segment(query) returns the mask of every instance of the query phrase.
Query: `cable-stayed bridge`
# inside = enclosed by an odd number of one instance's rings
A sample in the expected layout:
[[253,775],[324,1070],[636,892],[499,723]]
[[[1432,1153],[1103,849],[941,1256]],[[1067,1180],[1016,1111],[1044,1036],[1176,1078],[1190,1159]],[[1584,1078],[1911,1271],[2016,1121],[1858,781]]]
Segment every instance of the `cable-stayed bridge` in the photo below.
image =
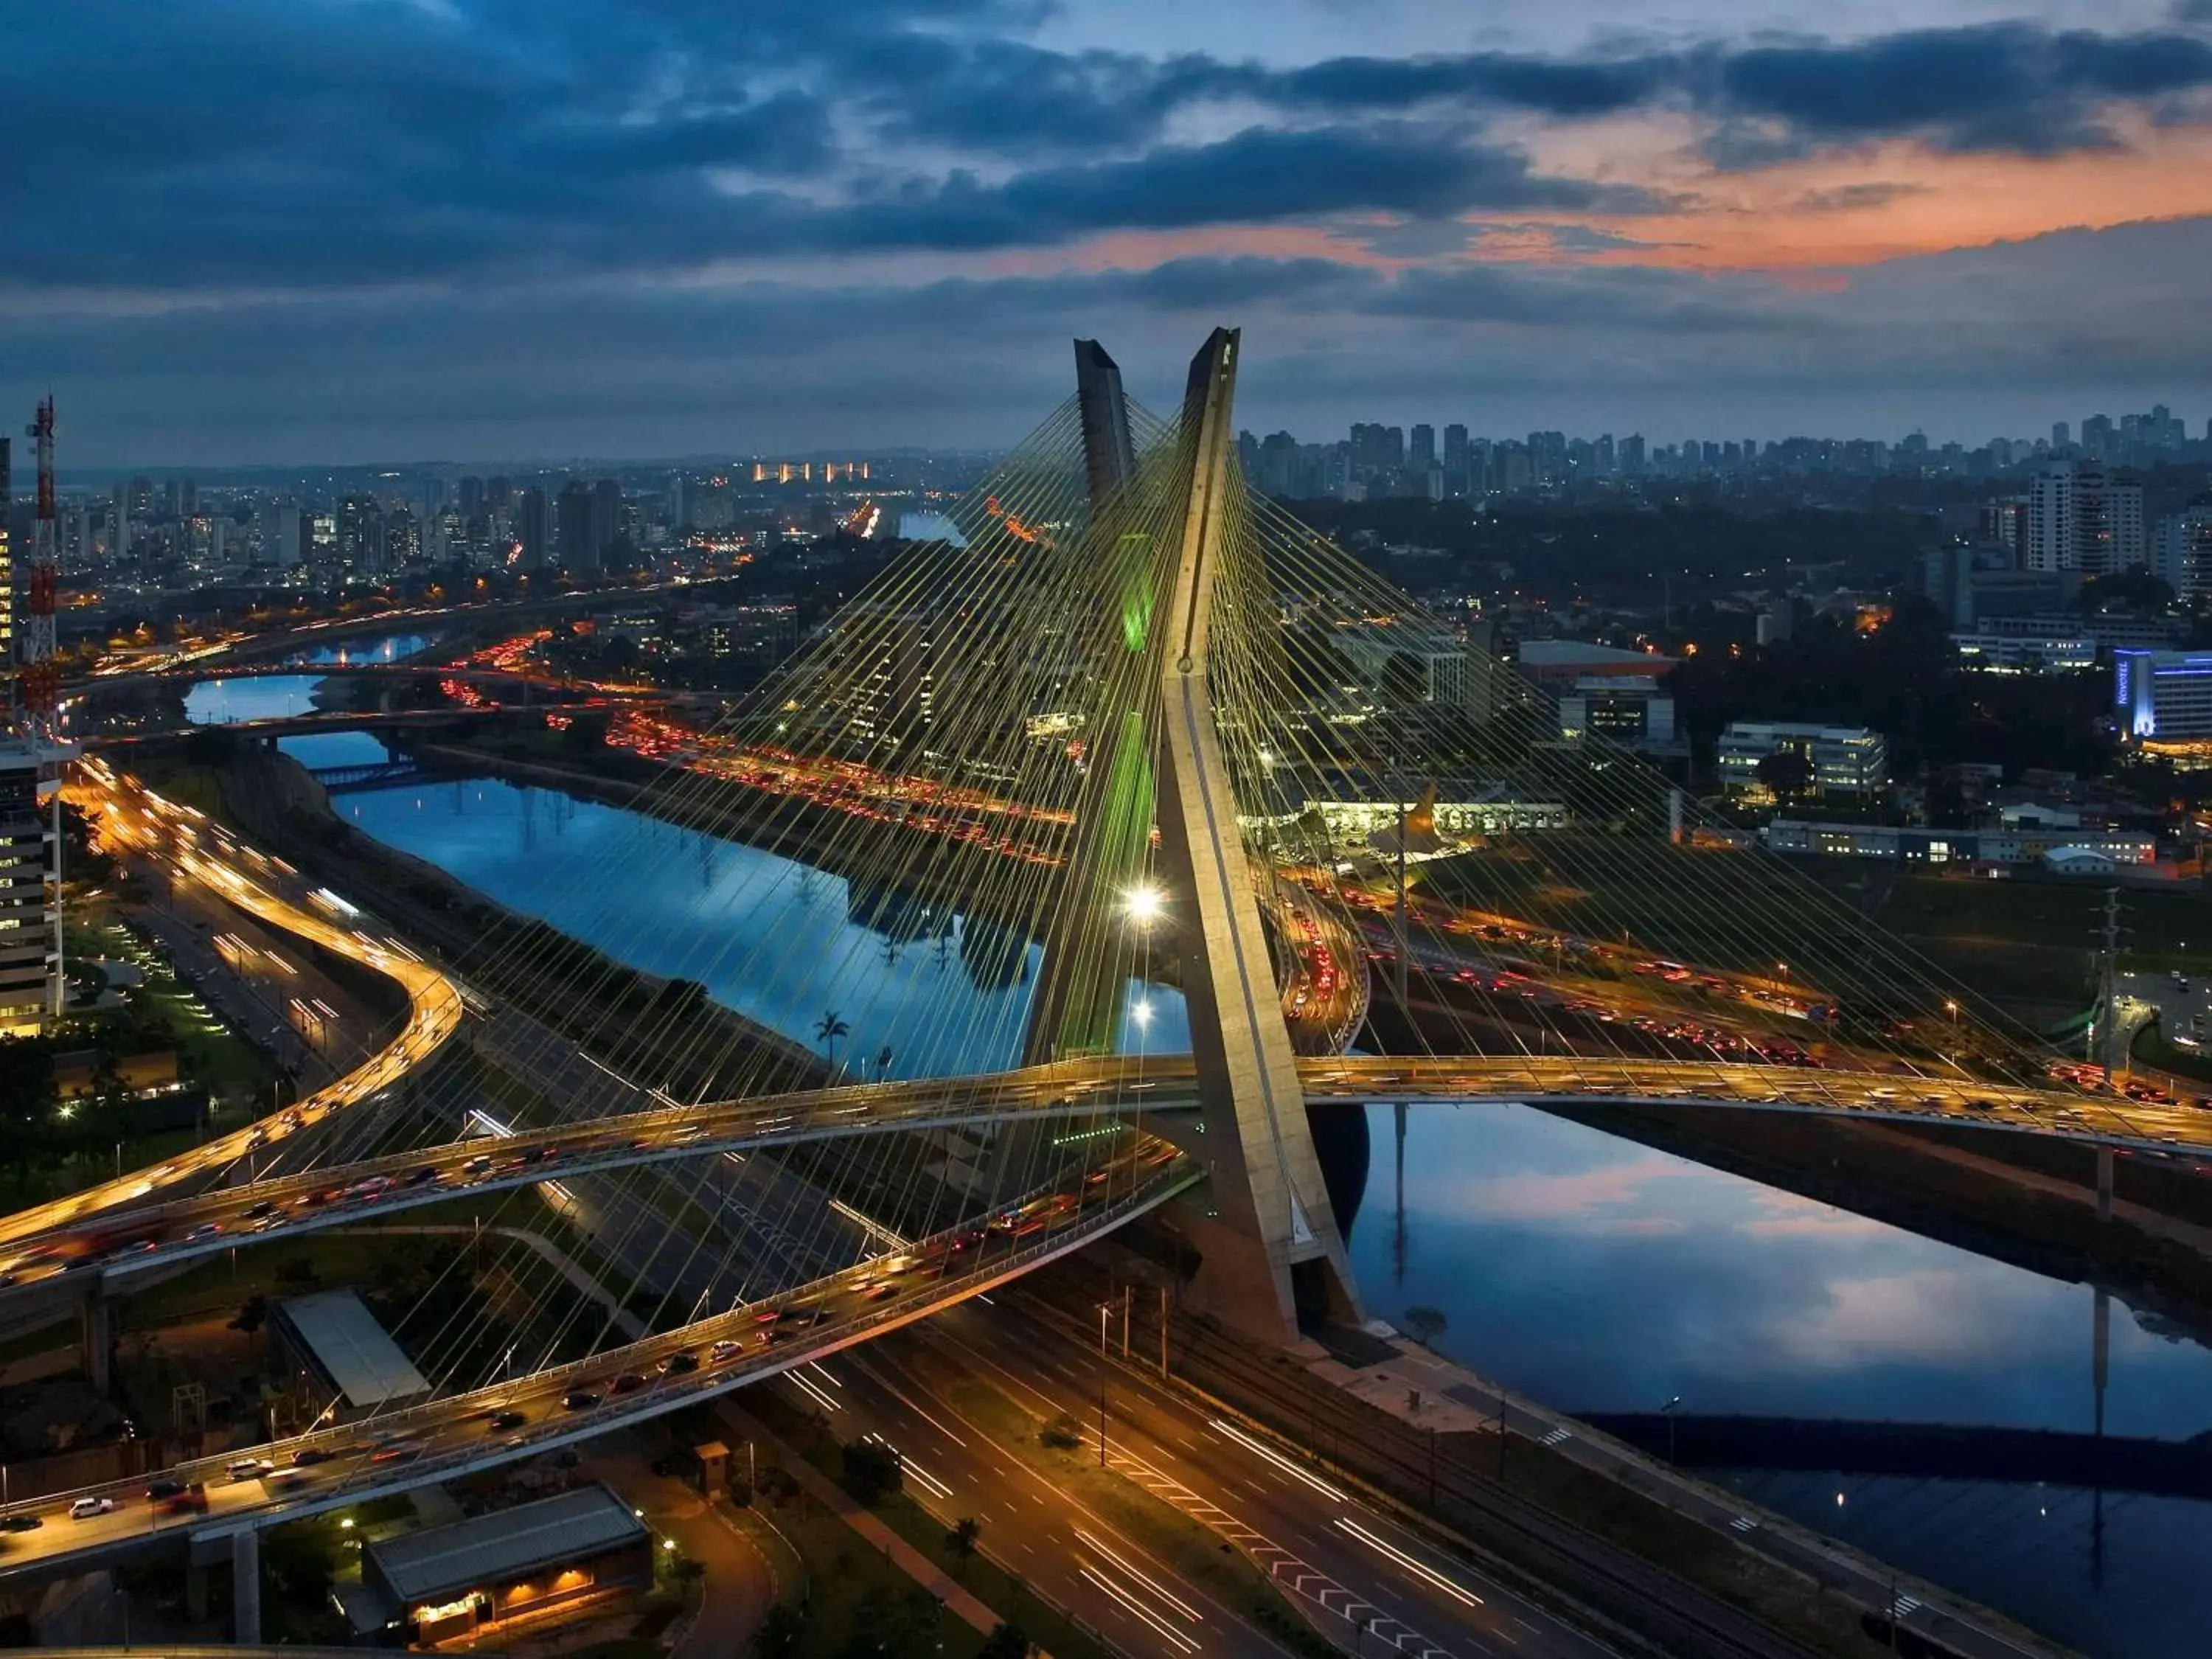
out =
[[[2194,1108],[2124,1099],[2054,1074],[2057,1056],[1817,885],[1762,855],[1696,851],[1680,793],[1603,738],[1563,740],[1544,700],[1346,554],[1244,487],[1231,423],[1239,338],[1219,330],[1193,360],[1181,410],[1161,419],[1132,404],[1096,343],[1078,343],[1078,392],[950,514],[957,533],[919,547],[719,726],[670,739],[665,776],[638,796],[639,821],[694,836],[702,876],[683,915],[647,900],[642,864],[667,846],[617,837],[595,848],[588,891],[599,949],[512,910],[445,965],[425,964],[319,884],[345,856],[298,871],[95,762],[80,787],[108,845],[400,982],[410,1005],[400,1034],[363,1068],[294,1109],[192,1154],[0,1222],[14,1294],[81,1293],[90,1332],[136,1273],[397,1212],[458,1202],[526,1222],[543,1193],[592,1214],[600,1271],[670,1255],[738,1290],[717,1309],[663,1281],[629,1295],[638,1334],[540,1289],[504,1225],[490,1265],[520,1287],[508,1326],[467,1296],[443,1297],[411,1339],[438,1396],[425,1406],[269,1446],[273,1469],[209,1485],[206,1514],[160,1511],[119,1487],[113,1513],[64,1523],[70,1493],[4,1510],[48,1520],[0,1559],[8,1571],[181,1531],[231,1534],[250,1564],[254,1527],[538,1452],[754,1379],[913,1318],[1148,1213],[1198,1261],[1188,1301],[1267,1342],[1319,1320],[1363,1317],[1308,1113],[1378,1098],[1699,1104],[1959,1124],[2117,1146],[2212,1152]],[[836,886],[853,921],[840,947],[811,958],[787,949],[782,923]],[[492,1039],[511,1013],[605,1086],[578,1091]],[[773,878],[715,878],[715,846],[773,852]],[[1170,997],[1183,1007],[1189,1051],[1152,1052],[1153,1022]],[[766,1247],[751,1221],[808,1200]],[[884,1265],[882,1237],[922,1241]]]

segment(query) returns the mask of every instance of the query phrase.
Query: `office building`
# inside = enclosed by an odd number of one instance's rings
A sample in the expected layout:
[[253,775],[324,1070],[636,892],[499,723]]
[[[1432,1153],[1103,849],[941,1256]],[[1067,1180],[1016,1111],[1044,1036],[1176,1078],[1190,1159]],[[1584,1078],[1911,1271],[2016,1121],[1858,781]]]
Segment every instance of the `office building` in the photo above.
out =
[[35,1035],[58,1004],[60,986],[56,913],[52,903],[49,878],[53,843],[50,823],[40,810],[40,757],[27,743],[0,745],[0,1036]]
[[2066,870],[2069,854],[2087,854],[2109,875],[2119,866],[2144,867],[2155,863],[2156,838],[2142,833],[2086,831],[2077,828],[2019,826],[1995,830],[1967,830],[1809,822],[1778,818],[1761,830],[1761,837],[1769,849],[1778,854],[1867,858],[1909,865],[1942,866],[1950,864],[2016,865],[2042,863],[2063,873],[2089,873],[2079,868]]
[[2154,748],[2173,744],[2193,749],[2212,748],[2212,653],[2122,648],[2114,652],[2114,715],[2121,735]]
[[2088,461],[2064,461],[2049,465],[2033,477],[2029,493],[2024,538],[2027,568],[2038,571],[2077,570],[2085,577],[2113,574],[2148,563],[2142,483],[2120,477]]
[[1805,762],[1805,785],[1789,794],[1875,802],[1886,796],[1887,783],[1886,743],[1881,734],[1869,730],[1808,723],[1732,721],[1717,739],[1717,758],[1723,785],[1731,794],[1755,799],[1778,796],[1759,775],[1760,763],[1777,755],[1796,755]]
[[1671,750],[1677,746],[1674,701],[1656,678],[1596,674],[1578,678],[1571,690],[1559,696],[1558,705],[1558,729],[1561,738],[1573,742],[1593,735],[1644,750]]

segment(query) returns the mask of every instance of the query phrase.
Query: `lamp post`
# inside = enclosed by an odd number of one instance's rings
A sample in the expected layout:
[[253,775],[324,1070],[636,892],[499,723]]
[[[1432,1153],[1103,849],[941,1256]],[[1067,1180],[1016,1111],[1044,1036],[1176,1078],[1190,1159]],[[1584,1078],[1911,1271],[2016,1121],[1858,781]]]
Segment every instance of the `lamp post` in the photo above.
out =
[[1678,1395],[1673,1396],[1660,1407],[1661,1414],[1666,1419],[1668,1428],[1668,1462],[1671,1467],[1676,1464],[1676,1420],[1675,1414],[1682,1404],[1682,1397]]
[[1099,1466],[1103,1471],[1107,1466],[1107,1330],[1110,1304],[1102,1303],[1099,1307],[1100,1322],[1099,1440]]

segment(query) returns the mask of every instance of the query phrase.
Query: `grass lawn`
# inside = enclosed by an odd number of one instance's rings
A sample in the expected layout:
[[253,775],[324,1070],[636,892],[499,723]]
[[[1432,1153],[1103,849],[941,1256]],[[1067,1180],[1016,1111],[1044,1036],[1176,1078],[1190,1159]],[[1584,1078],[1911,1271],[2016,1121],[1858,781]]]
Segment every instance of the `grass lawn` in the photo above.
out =
[[[902,1626],[919,1640],[919,1645],[891,1645],[886,1652],[941,1652],[955,1659],[973,1659],[984,1637],[939,1605],[905,1573],[871,1549],[839,1516],[799,1492],[780,1502],[763,1500],[759,1511],[801,1560],[807,1583],[806,1611],[793,1659],[840,1659],[848,1653],[866,1651],[865,1632]],[[1066,1650],[1077,1659],[1098,1651],[1094,1649]],[[1056,1656],[1065,1651],[1057,1643],[1046,1643]],[[1031,1630],[1032,1639],[1043,1639],[1041,1632]]]

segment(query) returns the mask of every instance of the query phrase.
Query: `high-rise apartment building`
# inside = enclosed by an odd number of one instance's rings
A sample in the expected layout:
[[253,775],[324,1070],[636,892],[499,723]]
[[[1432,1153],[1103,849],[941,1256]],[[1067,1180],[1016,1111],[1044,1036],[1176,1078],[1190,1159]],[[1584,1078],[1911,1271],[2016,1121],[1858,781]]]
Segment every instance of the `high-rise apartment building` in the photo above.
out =
[[1408,439],[1407,465],[1418,471],[1424,471],[1437,463],[1435,428],[1432,425],[1424,422],[1415,424],[1411,428]]
[[2079,570],[2085,577],[2112,574],[2148,563],[2142,483],[2117,477],[2091,461],[2056,462],[2039,471],[2031,482],[2024,538],[2027,568],[2032,570]]
[[2212,492],[2197,496],[2179,513],[2166,516],[2159,526],[2151,563],[2154,574],[2168,584],[2185,604],[2191,605],[2212,593]]
[[11,440],[0,436],[0,665],[14,664],[14,618],[15,591],[10,525],[12,497]]

